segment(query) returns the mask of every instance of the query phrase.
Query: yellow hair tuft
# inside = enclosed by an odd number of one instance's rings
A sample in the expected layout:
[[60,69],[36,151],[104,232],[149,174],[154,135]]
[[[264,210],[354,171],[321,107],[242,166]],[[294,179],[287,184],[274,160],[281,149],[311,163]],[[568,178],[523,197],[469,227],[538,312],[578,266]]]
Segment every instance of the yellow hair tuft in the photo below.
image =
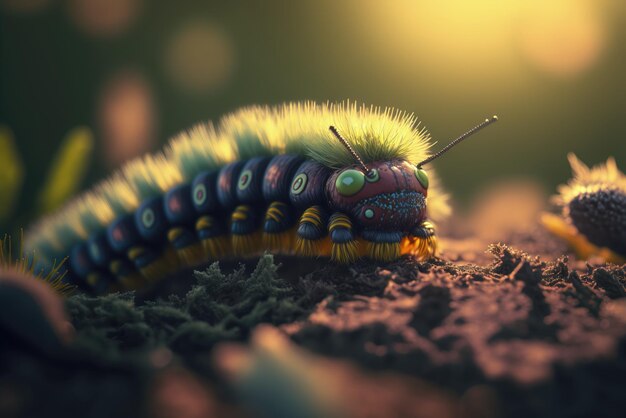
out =
[[359,258],[358,247],[357,241],[352,240],[344,243],[333,243],[331,251],[331,259],[341,264],[349,264],[355,262]]
[[374,260],[385,262],[393,261],[400,257],[400,243],[388,243],[368,242],[367,249],[368,257]]

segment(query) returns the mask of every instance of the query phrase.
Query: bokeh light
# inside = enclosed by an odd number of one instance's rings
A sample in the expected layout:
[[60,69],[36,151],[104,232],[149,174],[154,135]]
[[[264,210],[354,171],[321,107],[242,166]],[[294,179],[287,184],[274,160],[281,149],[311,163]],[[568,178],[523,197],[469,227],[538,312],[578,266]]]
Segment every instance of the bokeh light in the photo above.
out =
[[41,11],[45,8],[50,4],[50,0],[0,0],[0,5],[3,10],[14,13],[32,13]]
[[155,121],[153,95],[149,84],[140,74],[130,71],[117,73],[104,85],[99,101],[98,118],[103,139],[104,155],[107,163],[113,166],[147,151],[155,144]]
[[525,2],[519,26],[519,40],[521,49],[530,63],[539,69],[548,73],[559,76],[569,76],[577,74],[587,69],[597,61],[603,50],[608,37],[606,24],[598,6],[602,2],[587,0],[557,0],[543,1],[534,0]]
[[187,22],[170,40],[165,50],[165,69],[173,82],[185,91],[200,94],[209,92],[225,85],[231,77],[234,64],[234,53],[231,41],[221,29],[211,23],[200,21]]
[[129,28],[141,10],[142,0],[68,0],[68,11],[72,20],[82,31],[93,36],[104,37],[114,36],[122,33]]

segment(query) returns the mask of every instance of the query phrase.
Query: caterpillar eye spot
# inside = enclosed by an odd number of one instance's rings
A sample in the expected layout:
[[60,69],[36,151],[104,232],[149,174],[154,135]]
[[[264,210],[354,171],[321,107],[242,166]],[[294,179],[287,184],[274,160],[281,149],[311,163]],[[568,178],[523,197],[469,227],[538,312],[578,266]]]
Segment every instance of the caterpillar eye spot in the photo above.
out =
[[238,186],[239,190],[244,190],[251,184],[252,174],[251,170],[244,170],[241,174],[239,178]]
[[153,210],[148,208],[143,212],[142,217],[142,222],[145,228],[150,228],[154,225],[155,221],[155,215]]
[[423,169],[419,168],[415,168],[415,175],[420,184],[426,189],[427,189],[429,185],[429,181],[428,177],[426,173]]
[[360,171],[353,169],[348,169],[339,175],[335,183],[336,188],[339,193],[344,196],[351,196],[356,194],[364,187],[365,183],[365,175]]
[[366,174],[365,179],[366,181],[372,183],[376,182],[380,180],[380,175],[378,170],[376,169],[372,169]]
[[95,243],[91,243],[90,248],[89,246],[89,251],[91,254],[93,258],[98,258],[100,255],[99,249],[97,245]]
[[204,204],[207,198],[207,193],[205,185],[201,184],[198,184],[195,188],[193,194],[193,199],[194,203],[198,206]]
[[304,173],[300,174],[294,178],[291,189],[292,193],[297,195],[303,192],[306,186],[308,179],[307,175]]

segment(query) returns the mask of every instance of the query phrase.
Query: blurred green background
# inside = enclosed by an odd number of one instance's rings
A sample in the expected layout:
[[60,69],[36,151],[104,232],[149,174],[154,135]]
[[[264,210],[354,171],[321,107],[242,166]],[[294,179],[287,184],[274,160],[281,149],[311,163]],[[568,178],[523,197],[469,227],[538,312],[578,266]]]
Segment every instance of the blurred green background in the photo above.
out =
[[[498,114],[501,121],[438,161],[436,167],[460,208],[489,183],[509,178],[529,178],[541,183],[548,193],[570,176],[565,153],[574,151],[587,163],[595,164],[614,154],[622,169],[626,160],[626,36],[626,6],[618,0],[474,0],[231,1],[65,0],[0,0],[0,123],[3,138],[0,178],[4,210],[0,224],[4,231],[27,225],[36,216],[55,207],[77,188],[88,187],[127,159],[159,148],[171,136],[197,122],[212,119],[243,105],[310,99],[321,101],[351,99],[415,112],[441,146],[491,114]],[[81,180],[55,194],[49,192],[55,158],[77,166],[64,174]],[[60,156],[64,141],[79,144]]]

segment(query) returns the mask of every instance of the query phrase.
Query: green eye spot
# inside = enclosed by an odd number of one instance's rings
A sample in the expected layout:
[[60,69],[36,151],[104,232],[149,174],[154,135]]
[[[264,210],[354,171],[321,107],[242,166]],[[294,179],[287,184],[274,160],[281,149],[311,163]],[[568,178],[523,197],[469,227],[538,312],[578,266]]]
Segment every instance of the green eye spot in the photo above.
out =
[[374,216],[374,212],[373,210],[368,208],[364,212],[364,216],[368,219],[372,219]]
[[154,225],[155,221],[155,215],[153,210],[148,208],[142,213],[142,222],[145,228],[150,228]]
[[335,185],[337,190],[341,195],[346,196],[350,196],[354,195],[360,191],[364,187],[365,181],[365,175],[360,171],[352,169],[348,169],[339,175],[336,180]]
[[307,175],[305,173],[301,173],[295,177],[292,183],[291,192],[296,195],[297,195],[303,192],[306,186],[308,179]]
[[97,244],[93,242],[92,242],[89,247],[89,251],[93,259],[94,258],[100,258],[100,252]]
[[238,186],[239,190],[244,190],[250,185],[252,178],[252,174],[251,170],[244,170],[241,174],[239,178]]
[[420,168],[416,168],[415,171],[415,175],[420,184],[426,189],[428,188],[429,184],[428,176],[424,170]]
[[371,183],[376,182],[380,179],[380,175],[378,170],[376,169],[372,169],[366,174],[365,179],[366,181]]
[[193,199],[194,203],[198,206],[204,204],[207,198],[206,193],[206,188],[204,184],[198,184],[195,188],[193,192]]

